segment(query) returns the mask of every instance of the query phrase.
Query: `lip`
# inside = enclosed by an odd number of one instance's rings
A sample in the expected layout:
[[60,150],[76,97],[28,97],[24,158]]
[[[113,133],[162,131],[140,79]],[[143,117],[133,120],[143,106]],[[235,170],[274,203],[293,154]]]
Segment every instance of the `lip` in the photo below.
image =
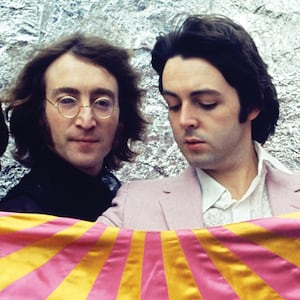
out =
[[205,141],[196,137],[186,137],[184,140],[184,144],[187,151],[196,152],[201,152],[205,149],[203,147],[206,143]]
[[185,144],[199,144],[204,143],[206,142],[198,138],[194,137],[188,137],[190,138],[185,138],[184,141]]
[[71,141],[81,143],[97,143],[98,141],[97,139],[91,138],[74,138],[70,139]]

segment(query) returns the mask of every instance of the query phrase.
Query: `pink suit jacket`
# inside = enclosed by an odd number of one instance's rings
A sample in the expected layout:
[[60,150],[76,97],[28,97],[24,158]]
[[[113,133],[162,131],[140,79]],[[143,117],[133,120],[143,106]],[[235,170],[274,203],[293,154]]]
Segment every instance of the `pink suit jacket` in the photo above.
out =
[[[110,208],[98,218],[98,222],[113,226],[131,229],[144,230],[174,230],[188,228],[203,228],[201,192],[199,183],[194,169],[189,166],[181,175],[174,177],[135,181],[122,185],[112,203],[114,206]],[[277,215],[300,211],[300,172],[296,172],[292,174],[284,173],[267,165],[267,175],[266,182],[269,200],[272,208],[273,215]]]

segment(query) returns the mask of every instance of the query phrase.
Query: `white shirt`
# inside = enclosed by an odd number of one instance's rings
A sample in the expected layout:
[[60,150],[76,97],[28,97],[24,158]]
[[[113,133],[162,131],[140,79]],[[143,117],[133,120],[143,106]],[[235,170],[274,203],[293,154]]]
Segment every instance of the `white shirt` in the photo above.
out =
[[206,173],[200,169],[197,169],[197,175],[199,180],[202,193],[202,205],[204,227],[216,226],[255,219],[259,218],[272,216],[272,211],[269,202],[265,184],[266,172],[265,163],[271,164],[275,168],[282,170],[283,172],[290,173],[290,171],[276,159],[268,153],[256,142],[254,142],[255,149],[257,153],[258,161],[258,173],[241,199],[237,201],[238,200],[233,199],[229,191],[223,186]]

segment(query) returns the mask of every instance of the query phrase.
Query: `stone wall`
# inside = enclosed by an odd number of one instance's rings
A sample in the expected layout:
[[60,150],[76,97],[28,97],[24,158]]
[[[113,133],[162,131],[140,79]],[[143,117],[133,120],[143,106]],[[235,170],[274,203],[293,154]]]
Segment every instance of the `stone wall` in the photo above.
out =
[[[150,52],[158,33],[168,31],[173,25],[188,14],[207,13],[219,13],[228,16],[241,24],[250,32],[258,47],[263,58],[269,66],[269,70],[277,87],[281,105],[281,115],[276,134],[264,145],[270,152],[292,169],[300,169],[300,95],[298,91],[300,84],[300,0],[188,0],[58,0],[54,1],[40,0],[0,0],[0,88],[2,92],[22,66],[33,47],[42,45],[74,31],[79,31],[99,35],[117,44],[132,50],[132,65],[143,74],[141,84],[148,92],[144,100],[143,110],[152,123],[148,128],[147,141],[145,145],[137,144],[140,154],[134,163],[126,164],[117,174],[121,180],[129,180],[167,176],[179,173],[186,164],[173,140],[168,121],[166,108],[157,89],[157,77],[150,65]],[[27,170],[12,160],[10,153],[12,141],[2,159],[2,167],[0,183],[0,196],[4,194]]]

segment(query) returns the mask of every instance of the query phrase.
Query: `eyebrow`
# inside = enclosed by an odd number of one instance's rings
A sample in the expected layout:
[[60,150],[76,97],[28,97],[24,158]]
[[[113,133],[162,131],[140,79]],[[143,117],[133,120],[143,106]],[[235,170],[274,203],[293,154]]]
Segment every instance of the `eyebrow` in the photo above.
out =
[[51,93],[52,96],[54,97],[62,93],[73,94],[77,95],[79,94],[79,90],[76,89],[71,87],[61,87],[54,89]]
[[[193,91],[190,93],[190,97],[192,97],[200,95],[212,95],[221,96],[221,93],[219,91],[212,89],[207,88],[205,89],[197,90]],[[163,96],[169,96],[177,98],[179,98],[179,96],[175,93],[171,91],[167,90],[163,90],[162,93]]]
[[[80,91],[78,89],[70,87],[61,87],[54,89],[52,92],[52,96],[54,97],[62,93],[70,94],[78,96],[80,93]],[[111,90],[103,88],[97,88],[93,90],[92,90],[91,94],[92,96],[96,96],[105,95],[115,100],[116,96]]]

